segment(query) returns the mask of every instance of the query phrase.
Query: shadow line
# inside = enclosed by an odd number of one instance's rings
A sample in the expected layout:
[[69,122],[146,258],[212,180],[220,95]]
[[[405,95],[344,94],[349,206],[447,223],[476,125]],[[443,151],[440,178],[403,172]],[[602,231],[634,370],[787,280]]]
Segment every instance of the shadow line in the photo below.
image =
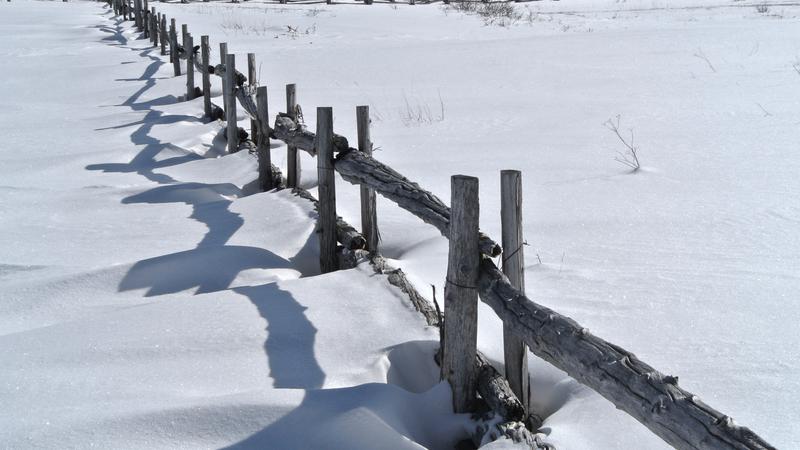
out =
[[[130,139],[135,146],[144,146],[128,163],[105,163],[86,165],[87,170],[115,173],[135,173],[159,185],[122,199],[122,204],[149,204],[182,203],[192,206],[190,218],[205,225],[208,230],[194,248],[138,261],[127,272],[117,287],[120,292],[146,288],[145,297],[165,295],[195,289],[194,295],[230,290],[248,298],[257,308],[260,315],[267,323],[267,337],[264,347],[274,388],[318,389],[324,384],[325,376],[314,355],[314,344],[317,330],[304,314],[305,308],[287,291],[280,289],[275,282],[255,286],[230,288],[239,274],[246,270],[298,271],[301,276],[307,273],[318,273],[318,268],[305,264],[308,252],[313,252],[317,235],[310,233],[304,246],[294,257],[287,259],[265,249],[227,244],[244,223],[242,216],[230,210],[231,199],[245,196],[248,192],[231,183],[212,183],[182,182],[162,173],[156,173],[157,169],[199,160],[204,157],[193,153],[157,159],[164,150],[183,150],[169,143],[162,142],[151,135],[154,126],[201,121],[197,117],[182,115],[165,115],[152,107],[177,103],[179,99],[170,95],[143,101],[142,97],[156,85],[155,77],[164,61],[151,50],[133,49],[125,37],[121,21],[116,20],[114,28],[99,27],[101,31],[113,34],[101,40],[112,46],[131,50],[151,60],[140,77],[122,80],[144,83],[120,105],[145,114],[141,120],[94,130],[96,131],[132,129]],[[222,144],[219,133],[212,144]]]

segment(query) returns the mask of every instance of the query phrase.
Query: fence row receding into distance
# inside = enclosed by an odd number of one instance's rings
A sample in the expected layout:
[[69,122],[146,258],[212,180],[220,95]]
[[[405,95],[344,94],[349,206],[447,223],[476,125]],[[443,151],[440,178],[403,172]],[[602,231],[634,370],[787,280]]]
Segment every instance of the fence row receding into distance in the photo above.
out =
[[[202,36],[197,48],[186,24],[181,27],[180,41],[175,21],[148,7],[147,0],[109,0],[115,14],[134,21],[139,32],[172,61],[175,76],[180,75],[185,60],[187,101],[202,95],[205,114],[209,120],[225,119],[228,152],[245,150],[257,155],[259,187],[265,191],[285,187],[314,203],[319,215],[320,268],[325,273],[365,260],[407,294],[432,325],[440,326],[442,339],[439,359],[442,377],[451,384],[455,412],[473,411],[478,397],[505,420],[494,432],[534,444],[535,440],[525,426],[536,431],[542,420],[530,408],[526,357],[528,349],[612,402],[616,407],[628,413],[669,444],[680,449],[767,449],[774,448],[749,429],[740,426],[677,385],[677,377],[663,375],[628,351],[595,336],[573,320],[530,300],[524,292],[521,210],[521,173],[510,170],[501,172],[503,271],[498,269],[491,258],[501,254],[501,246],[479,231],[478,178],[460,175],[451,177],[451,207],[401,174],[373,158],[369,130],[369,107],[357,106],[357,149],[350,147],[347,139],[334,133],[332,108],[317,107],[316,133],[310,132],[303,123],[294,85],[286,85],[286,113],[279,113],[270,127],[266,87],[257,85],[254,54],[247,54],[248,75],[237,72],[235,55],[228,54],[226,43],[220,44],[220,64],[211,65],[208,36]],[[443,316],[422,297],[399,270],[391,268],[379,254],[375,198],[377,192],[438,229],[450,241]],[[477,299],[489,305],[504,323],[505,377],[501,376],[477,350]],[[348,182],[361,186],[361,233],[336,216],[335,171]],[[319,200],[298,187],[300,173],[298,149],[317,158]],[[269,139],[277,139],[287,144],[288,158],[286,179],[271,162]],[[211,102],[211,75],[223,78],[223,109]],[[240,105],[251,119],[249,134],[237,126],[237,109]],[[201,87],[195,87],[195,71],[201,75]]]

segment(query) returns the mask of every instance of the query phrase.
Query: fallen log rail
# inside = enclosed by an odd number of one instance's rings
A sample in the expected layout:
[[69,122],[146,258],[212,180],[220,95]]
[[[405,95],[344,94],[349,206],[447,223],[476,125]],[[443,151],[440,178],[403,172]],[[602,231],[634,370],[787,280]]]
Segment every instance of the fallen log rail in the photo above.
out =
[[[436,227],[444,237],[449,237],[450,208],[431,192],[425,190],[390,167],[359,151],[348,146],[348,139],[334,134],[334,150],[338,153],[334,162],[334,168],[344,179],[352,184],[366,186],[374,190],[427,223]],[[316,137],[314,133],[306,130],[304,126],[295,124],[292,119],[283,115],[278,115],[273,130],[274,137],[307,152],[312,156],[316,155],[314,148]],[[501,253],[501,246],[484,234],[480,234],[479,247],[483,254],[494,257]]]
[[[294,194],[312,202],[329,229],[320,229],[322,245],[342,245],[333,252],[350,256],[351,264],[366,259],[376,272],[387,275],[390,283],[405,292],[430,325],[443,327],[440,359],[443,378],[449,381],[454,391],[454,409],[460,413],[472,407],[476,392],[505,422],[486,433],[503,435],[539,447],[546,447],[521,424],[537,417],[528,407],[527,394],[518,380],[528,377],[526,365],[512,364],[506,348],[506,379],[475,349],[477,337],[477,297],[492,308],[504,324],[504,336],[565,372],[613,403],[677,449],[774,449],[766,441],[678,386],[677,377],[664,375],[628,351],[593,335],[573,320],[530,300],[525,294],[523,277],[499,270],[490,258],[501,254],[501,246],[477,229],[477,178],[453,176],[454,190],[457,183],[465,195],[451,199],[452,208],[395,170],[372,157],[368,131],[359,126],[358,150],[350,147],[347,138],[332,132],[331,108],[319,108],[316,134],[307,129],[296,101],[295,85],[287,85],[287,113],[278,114],[272,128],[268,122],[265,88],[257,88],[254,55],[248,55],[249,77],[235,70],[235,58],[227,53],[227,43],[221,43],[221,64],[212,65],[209,60],[208,36],[202,37],[200,46],[193,46],[187,26],[183,25],[183,44],[179,44],[174,19],[168,33],[166,17],[135,2],[132,16],[125,0],[109,0],[116,13],[136,19],[136,26],[150,38],[154,47],[169,48],[176,75],[180,75],[180,59],[202,74],[205,114],[213,120],[228,117],[228,147],[231,152],[246,149],[259,157],[259,180],[263,190],[284,187],[281,171],[270,162],[269,138],[280,140],[288,145],[290,158],[298,148],[317,158],[320,189],[320,201],[301,189],[293,189]],[[413,286],[402,271],[391,267],[375,248],[366,249],[368,240],[336,214],[333,170],[348,182],[362,187],[362,209],[362,227],[376,224],[374,203],[363,200],[376,192],[433,226],[451,242],[448,275],[445,291],[445,311],[456,311],[448,323]],[[226,115],[210,100],[209,75],[223,77]],[[241,138],[235,119],[237,103],[246,111],[254,127],[252,140]],[[522,246],[506,249],[503,260],[515,259],[516,271],[522,268]],[[507,236],[521,237],[521,223],[506,224],[504,212],[503,243]],[[299,181],[299,161],[288,161],[288,180]],[[519,218],[520,197],[515,196],[510,207],[517,211],[506,216]],[[192,78],[187,78],[187,101],[196,93]],[[320,263],[331,271],[340,264],[329,259]],[[368,108],[362,105],[359,112],[368,123]],[[331,248],[324,248],[320,254],[331,254]],[[516,380],[513,388],[507,380]]]
[[591,388],[636,419],[669,444],[680,449],[774,449],[750,429],[734,424],[731,418],[706,405],[693,394],[679,387],[677,377],[664,375],[640,360],[633,354],[590,333],[573,320],[530,300],[511,285],[505,275],[489,260],[484,258],[481,264],[478,288],[481,300],[492,308],[495,312],[528,346],[533,353],[562,370],[581,383]]

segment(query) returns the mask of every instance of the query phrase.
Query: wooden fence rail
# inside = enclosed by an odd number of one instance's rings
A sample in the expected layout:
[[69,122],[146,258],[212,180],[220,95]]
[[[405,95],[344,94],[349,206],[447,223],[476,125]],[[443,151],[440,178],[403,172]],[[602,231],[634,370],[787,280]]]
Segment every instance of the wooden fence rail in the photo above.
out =
[[[287,143],[289,187],[296,187],[299,177],[298,149],[318,158],[319,201],[300,188],[293,192],[314,202],[319,215],[322,272],[336,270],[339,264],[337,243],[354,256],[363,251],[377,273],[388,273],[391,282],[405,291],[431,324],[438,325],[443,321],[398,269],[391,269],[379,254],[374,194],[378,193],[438,229],[449,241],[450,248],[445,293],[445,316],[441,354],[442,378],[449,381],[454,393],[454,410],[460,412],[472,410],[477,393],[509,423],[500,427],[507,435],[532,440],[530,433],[516,425],[529,414],[527,381],[526,348],[592,389],[635,418],[670,445],[683,449],[774,449],[747,427],[742,427],[677,385],[677,377],[664,375],[621,348],[593,335],[573,320],[530,300],[524,293],[524,267],[521,219],[521,173],[507,170],[501,174],[504,273],[497,268],[490,257],[501,255],[501,246],[478,230],[478,179],[459,175],[452,177],[450,208],[433,194],[372,157],[368,127],[369,115],[367,107],[357,108],[358,150],[350,147],[347,139],[333,132],[332,108],[317,108],[317,133],[310,132],[299,118],[294,85],[287,85],[287,112],[278,114],[270,127],[266,87],[258,87],[255,78],[255,55],[248,54],[248,77],[235,70],[235,55],[227,53],[227,43],[220,44],[220,64],[211,65],[207,35],[196,50],[184,24],[182,46],[178,42],[174,18],[167,36],[166,16],[146,7],[141,0],[133,0],[133,16],[137,29],[152,36],[153,46],[168,47],[176,76],[181,74],[180,59],[187,60],[187,75],[196,69],[203,77],[204,112],[212,120],[218,108],[211,103],[209,75],[222,76],[228,152],[241,150],[236,111],[238,103],[251,119],[249,147],[259,158],[259,185],[264,191],[283,184],[282,175],[271,163],[269,138]],[[477,298],[492,308],[504,323],[506,381],[477,350]],[[347,181],[362,188],[362,226],[366,238],[336,215],[334,171]],[[115,13],[132,16],[126,0],[111,0]],[[188,79],[186,100],[191,100],[195,92],[192,79]]]

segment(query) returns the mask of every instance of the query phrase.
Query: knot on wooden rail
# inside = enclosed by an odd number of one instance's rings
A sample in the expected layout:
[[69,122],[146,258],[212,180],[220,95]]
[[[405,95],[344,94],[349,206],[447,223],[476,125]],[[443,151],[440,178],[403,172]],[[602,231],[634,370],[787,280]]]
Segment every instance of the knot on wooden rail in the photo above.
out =
[[[235,81],[235,85],[239,87],[244,86],[247,82],[247,77],[242,73],[236,70]],[[209,72],[221,77],[225,77],[227,73],[226,69],[224,64],[218,64],[213,68],[213,72]]]

